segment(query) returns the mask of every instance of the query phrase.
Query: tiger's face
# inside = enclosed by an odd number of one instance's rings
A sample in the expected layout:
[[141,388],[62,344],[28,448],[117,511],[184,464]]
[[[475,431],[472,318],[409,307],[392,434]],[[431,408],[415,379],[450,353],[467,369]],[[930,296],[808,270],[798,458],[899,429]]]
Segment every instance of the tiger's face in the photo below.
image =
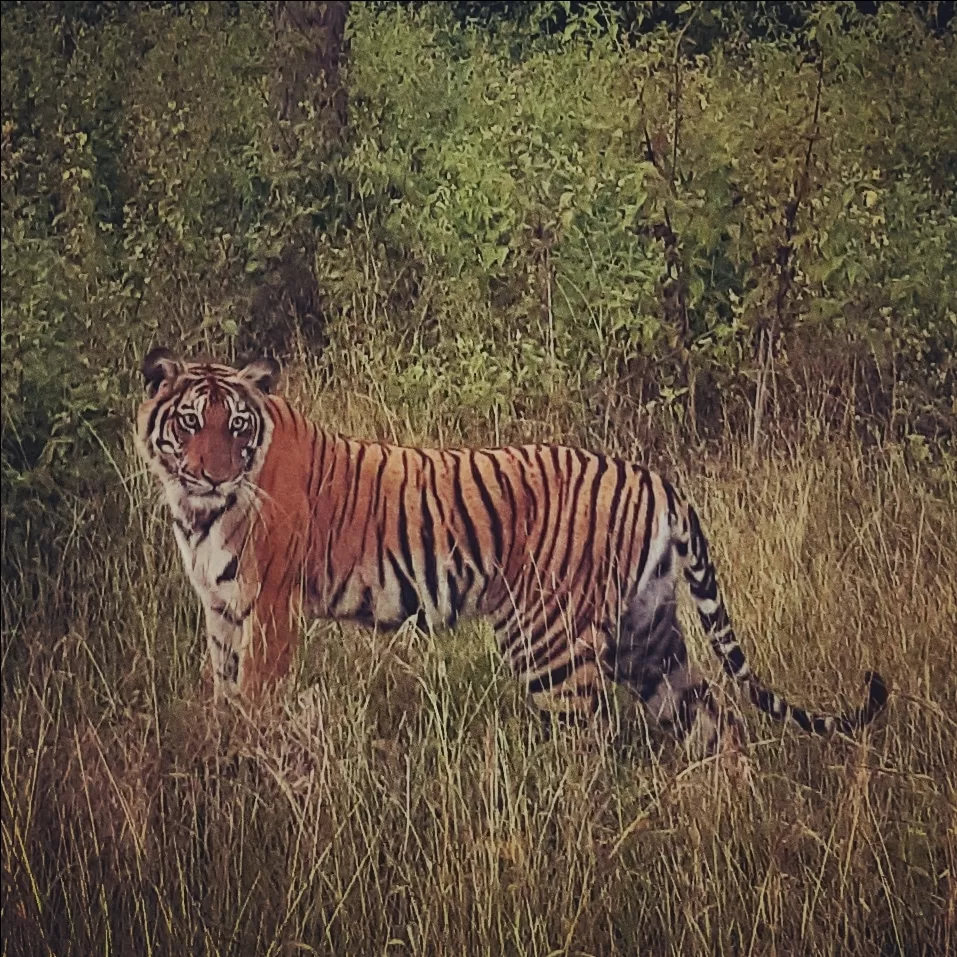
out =
[[224,365],[178,361],[167,349],[156,348],[147,355],[143,368],[148,396],[138,410],[136,435],[139,452],[179,502],[194,511],[213,510],[229,499],[259,467],[267,449],[271,428],[264,410],[265,397],[279,375],[279,365],[270,359],[259,359],[239,370]]

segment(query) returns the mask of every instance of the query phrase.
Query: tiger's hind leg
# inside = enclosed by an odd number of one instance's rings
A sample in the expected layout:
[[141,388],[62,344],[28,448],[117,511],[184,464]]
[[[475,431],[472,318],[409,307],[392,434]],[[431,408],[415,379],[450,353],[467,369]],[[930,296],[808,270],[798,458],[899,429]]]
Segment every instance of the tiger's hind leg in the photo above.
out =
[[561,682],[551,685],[533,681],[529,686],[530,698],[541,718],[546,735],[549,734],[554,723],[564,727],[585,728],[591,725],[599,709],[599,698],[597,684],[599,678],[597,666],[592,658],[575,663],[570,672]]
[[737,734],[733,718],[719,707],[707,683],[688,661],[686,645],[678,619],[673,583],[666,575],[653,581],[640,600],[635,603],[619,626],[616,638],[608,641],[603,658],[605,670],[611,679],[624,686],[643,702],[650,719],[698,755],[715,754],[721,749],[723,736],[727,733]]

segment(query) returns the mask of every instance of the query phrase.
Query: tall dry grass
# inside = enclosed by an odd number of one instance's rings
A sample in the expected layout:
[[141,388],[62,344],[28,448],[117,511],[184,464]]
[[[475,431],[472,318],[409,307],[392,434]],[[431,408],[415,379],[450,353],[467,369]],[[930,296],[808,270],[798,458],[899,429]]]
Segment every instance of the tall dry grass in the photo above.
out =
[[[754,461],[734,443],[702,462],[673,450],[673,465],[702,513],[741,638],[760,674],[797,700],[831,708],[858,702],[863,669],[875,665],[894,685],[888,712],[858,740],[819,740],[770,725],[744,707],[750,740],[741,759],[693,762],[647,726],[631,702],[618,699],[611,739],[586,730],[544,735],[499,662],[486,627],[475,625],[432,638],[409,630],[387,637],[329,623],[311,624],[285,708],[266,715],[210,708],[197,688],[202,636],[197,604],[177,564],[165,512],[148,480],[130,463],[115,504],[79,513],[67,563],[24,593],[22,581],[5,582],[2,724],[3,954],[772,954],[943,955],[957,950],[957,723],[957,513],[953,465],[933,475],[912,469],[895,450],[866,453],[850,443],[807,441]],[[412,439],[456,433],[457,410],[422,409],[419,418],[398,422],[371,398],[325,393],[308,378],[293,389],[320,417],[358,432]],[[695,623],[689,637],[708,675],[718,676]],[[612,449],[642,458],[629,441],[611,436]],[[300,711],[295,696],[306,689],[309,705]]]

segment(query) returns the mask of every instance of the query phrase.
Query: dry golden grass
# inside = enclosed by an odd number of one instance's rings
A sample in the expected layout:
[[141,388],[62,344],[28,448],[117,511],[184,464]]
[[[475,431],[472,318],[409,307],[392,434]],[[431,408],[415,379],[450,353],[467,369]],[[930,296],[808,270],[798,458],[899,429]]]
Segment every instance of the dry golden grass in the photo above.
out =
[[[957,951],[957,641],[957,506],[952,466],[932,476],[911,470],[893,450],[868,455],[845,443],[779,451],[756,464],[735,446],[679,476],[703,515],[742,642],[760,673],[795,700],[830,708],[859,701],[864,668],[876,666],[893,684],[889,710],[858,741],[813,739],[770,725],[744,706],[750,739],[743,757],[695,763],[647,728],[635,707],[619,699],[613,740],[571,730],[546,739],[500,664],[482,625],[431,638],[407,630],[390,637],[325,623],[311,625],[285,707],[269,715],[212,709],[197,696],[202,633],[196,603],[178,567],[163,508],[143,475],[123,486],[135,510],[78,520],[69,566],[28,598],[6,581],[5,606],[20,610],[4,624],[2,730],[3,954],[612,954],[943,955]],[[371,401],[322,396],[308,384],[299,388],[304,401],[357,431],[405,437],[456,433],[455,415],[396,423]],[[718,675],[695,623],[689,637],[708,675]],[[295,695],[309,691],[309,707],[299,711]]]

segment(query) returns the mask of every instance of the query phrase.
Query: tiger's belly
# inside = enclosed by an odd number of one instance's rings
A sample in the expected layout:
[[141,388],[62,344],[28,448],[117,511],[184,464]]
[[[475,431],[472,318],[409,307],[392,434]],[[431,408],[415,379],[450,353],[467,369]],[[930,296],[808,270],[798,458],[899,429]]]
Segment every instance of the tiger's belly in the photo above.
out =
[[314,617],[328,618],[393,631],[412,618],[423,629],[451,628],[459,621],[481,613],[481,599],[488,591],[486,579],[470,566],[456,567],[455,562],[437,563],[431,574],[416,575],[395,558],[383,557],[378,566],[370,569],[354,569],[322,593],[316,587],[310,588],[310,611]]

